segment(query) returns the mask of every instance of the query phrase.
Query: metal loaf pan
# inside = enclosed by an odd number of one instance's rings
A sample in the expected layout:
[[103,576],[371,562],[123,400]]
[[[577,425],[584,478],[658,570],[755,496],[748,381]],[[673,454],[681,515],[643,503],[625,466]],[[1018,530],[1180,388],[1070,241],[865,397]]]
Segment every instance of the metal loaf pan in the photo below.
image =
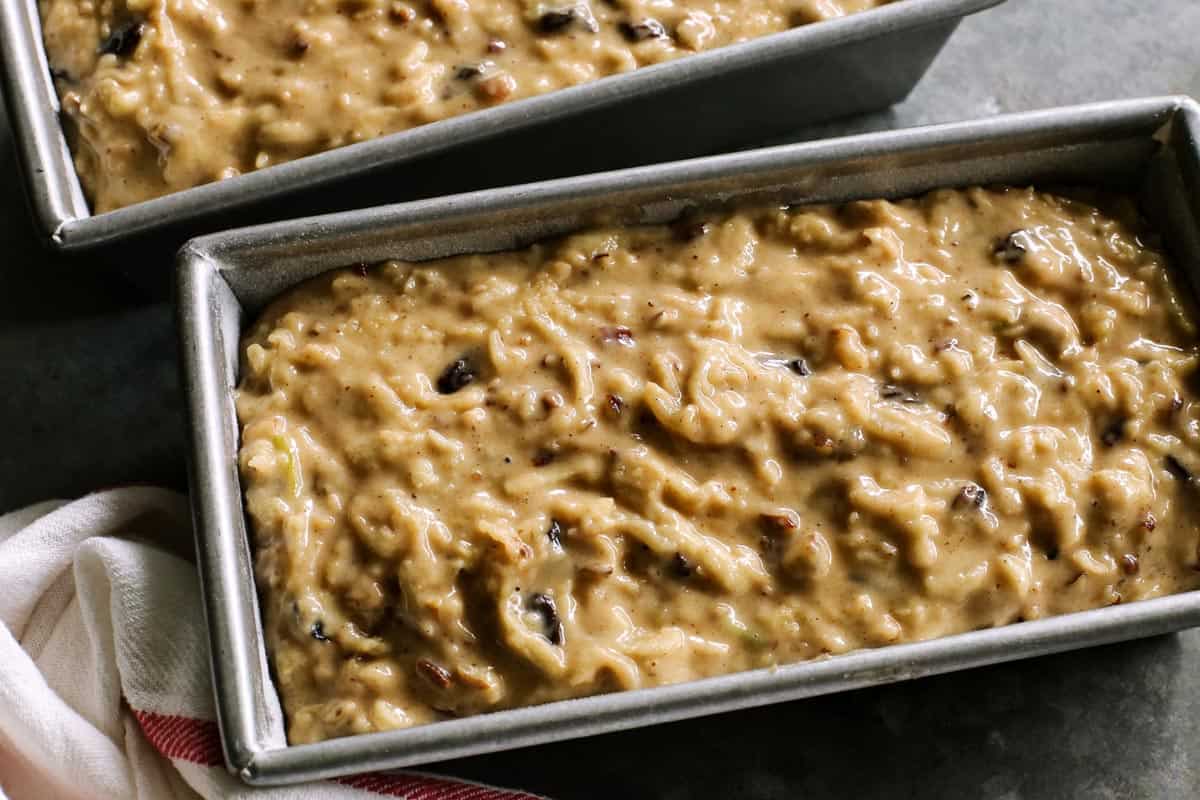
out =
[[331,268],[392,258],[421,260],[461,253],[520,247],[539,238],[586,226],[595,219],[662,222],[691,207],[736,202],[818,202],[913,195],[933,188],[995,183],[1096,185],[1134,193],[1167,242],[1175,262],[1194,286],[1200,264],[1200,106],[1187,98],[1159,98],[1092,105],[796,145],[483,192],[231,231],[193,240],[181,251],[178,293],[184,375],[192,430],[192,495],[221,729],[228,765],[250,783],[271,784],[412,764],[595,734],[883,683],[1165,632],[1200,624],[1200,591],[1004,627],[663,687],[578,699],[301,746],[287,746],[265,654],[237,468],[238,427],[232,398],[238,375],[240,333],[271,297],[304,279]]
[[998,4],[1003,0],[907,0],[856,15],[796,29],[420,127],[98,215],[90,214],[60,125],[59,106],[43,47],[36,0],[4,0],[0,5],[0,69],[23,175],[41,235],[55,248],[72,251],[134,239],[173,242],[172,250],[189,235],[308,213],[320,213],[695,155],[752,144],[814,122],[884,107],[903,99],[914,87],[963,16]]

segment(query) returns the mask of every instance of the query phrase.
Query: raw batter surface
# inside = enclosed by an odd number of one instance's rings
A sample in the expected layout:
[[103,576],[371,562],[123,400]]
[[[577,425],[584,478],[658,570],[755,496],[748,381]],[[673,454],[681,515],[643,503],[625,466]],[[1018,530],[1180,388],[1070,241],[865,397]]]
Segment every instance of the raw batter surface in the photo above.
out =
[[515,99],[527,97],[806,24],[884,5],[890,0],[380,0],[41,0],[44,36],[82,183],[96,213]]
[[243,436],[240,459],[274,668],[295,743],[601,692],[650,686],[989,627],[1197,588],[1200,408],[1194,388],[1197,343],[1190,313],[1154,241],[1128,203],[1107,197],[1088,202],[1023,189],[940,191],[916,200],[721,212],[661,226],[593,230],[514,252],[342,271],[318,278],[278,300],[246,336],[238,407]]

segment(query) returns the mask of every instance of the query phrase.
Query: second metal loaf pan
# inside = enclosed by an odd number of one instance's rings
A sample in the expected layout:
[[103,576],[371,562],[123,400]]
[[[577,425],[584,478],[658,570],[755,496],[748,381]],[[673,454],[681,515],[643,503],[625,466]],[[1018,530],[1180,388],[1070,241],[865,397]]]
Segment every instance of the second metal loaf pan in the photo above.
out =
[[93,216],[85,201],[58,118],[58,104],[43,46],[36,0],[6,0],[0,4],[0,68],[22,172],[42,237],[57,249],[79,250],[153,236],[175,246],[189,235],[257,222],[684,157],[760,142],[807,124],[892,105],[910,93],[962,18],[1003,0],[902,0],[874,10],[773,35],[435,123]]

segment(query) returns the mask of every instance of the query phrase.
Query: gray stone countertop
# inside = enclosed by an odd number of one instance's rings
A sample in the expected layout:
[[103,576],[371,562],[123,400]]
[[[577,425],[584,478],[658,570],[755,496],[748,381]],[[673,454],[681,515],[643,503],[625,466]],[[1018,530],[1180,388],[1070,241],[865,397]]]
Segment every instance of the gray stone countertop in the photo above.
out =
[[[435,765],[430,769],[568,798],[1064,798],[1192,798],[1200,796],[1200,631],[635,731]],[[171,309],[165,303],[141,299],[121,280],[82,260],[60,258],[39,249],[20,198],[6,125],[0,118],[0,171],[7,188],[0,201],[0,512],[51,497],[70,497],[104,486],[137,481],[184,487],[183,435]],[[974,117],[1075,102],[1170,93],[1200,95],[1200,2],[1193,0],[1013,0],[965,22],[910,100],[890,111],[797,132],[795,139]]]

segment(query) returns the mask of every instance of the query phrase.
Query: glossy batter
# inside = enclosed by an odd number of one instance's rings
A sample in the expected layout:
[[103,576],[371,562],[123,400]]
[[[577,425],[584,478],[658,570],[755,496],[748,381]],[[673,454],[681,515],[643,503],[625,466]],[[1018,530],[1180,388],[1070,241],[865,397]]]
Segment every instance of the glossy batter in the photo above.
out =
[[293,742],[305,742],[601,692],[650,686],[995,626],[1193,589],[1199,585],[1196,469],[1200,469],[1200,407],[1192,383],[1197,357],[1195,329],[1151,235],[1124,201],[1102,199],[1107,209],[1030,190],[939,191],[918,200],[723,212],[666,226],[595,230],[514,252],[337,272],[319,278],[278,300],[246,336],[238,406],[243,436],[240,457],[273,662]]
[[893,0],[40,0],[45,42],[67,121],[78,173],[96,213],[514,99],[523,98],[805,24],[883,5]]

